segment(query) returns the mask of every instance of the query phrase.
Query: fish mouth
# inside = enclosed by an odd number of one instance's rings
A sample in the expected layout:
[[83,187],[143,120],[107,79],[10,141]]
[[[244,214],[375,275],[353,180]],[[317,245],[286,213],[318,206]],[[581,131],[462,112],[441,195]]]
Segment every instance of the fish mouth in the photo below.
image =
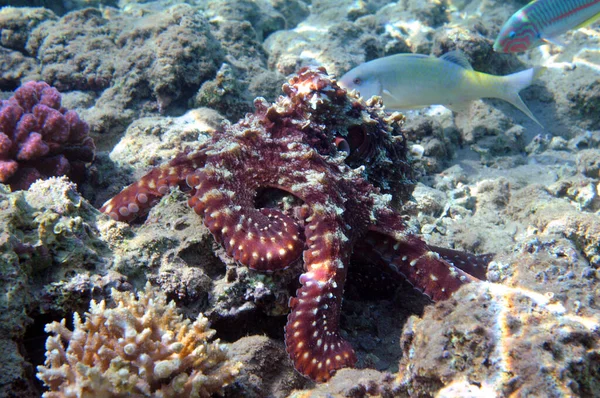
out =
[[493,50],[496,52],[503,52],[503,50],[502,45],[498,42],[500,41],[496,41],[493,45]]

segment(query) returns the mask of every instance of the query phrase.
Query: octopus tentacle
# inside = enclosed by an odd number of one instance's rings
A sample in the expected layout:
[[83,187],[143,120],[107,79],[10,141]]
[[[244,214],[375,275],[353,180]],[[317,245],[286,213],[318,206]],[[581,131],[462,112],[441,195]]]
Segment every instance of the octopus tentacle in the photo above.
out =
[[206,167],[188,177],[188,183],[195,189],[195,194],[187,201],[196,213],[204,217],[204,224],[232,258],[251,269],[268,272],[284,269],[300,257],[304,246],[301,228],[295,220],[277,209],[256,209],[253,202],[256,190],[252,183],[248,183],[244,190],[231,186],[237,181],[243,181],[246,176],[240,175],[225,176],[213,167]]
[[321,214],[317,219],[313,214],[313,219],[305,229],[306,241],[309,246],[304,253],[305,272],[300,277],[301,286],[297,291],[296,297],[290,299],[291,310],[285,329],[286,349],[298,371],[314,380],[321,382],[328,380],[337,369],[355,365],[356,356],[350,344],[340,336],[339,323],[340,312],[347,269],[346,265],[351,246],[345,232],[338,227],[342,223],[334,217],[325,217]]
[[107,214],[115,220],[128,222],[147,213],[152,206],[163,196],[167,194],[172,187],[178,186],[181,188],[185,188],[186,177],[196,169],[204,165],[206,157],[203,151],[199,151],[193,153],[180,155],[168,163],[152,170],[135,183],[130,185],[113,198],[103,204],[99,211]]
[[462,251],[437,246],[429,245],[430,249],[440,255],[443,259],[465,272],[481,280],[486,280],[487,266],[493,257],[493,254],[486,254],[476,255]]
[[[377,255],[376,261],[380,262],[382,266],[387,266],[400,278],[406,280],[419,290],[435,301],[444,300],[464,284],[479,280],[447,260],[448,257],[456,258],[460,252],[449,249],[443,249],[441,254],[435,251],[417,236],[406,232],[406,226],[400,214],[386,209],[380,209],[377,213],[377,222],[370,226],[368,235],[357,245],[358,251],[363,250]],[[483,261],[488,257],[484,255],[478,260]],[[485,279],[485,270],[482,277]]]
[[418,236],[408,235],[400,240],[374,233],[369,233],[361,243],[357,250],[364,250],[378,255],[375,260],[388,267],[400,278],[406,280],[433,300],[437,301],[446,299],[464,284],[478,280],[462,270],[446,261],[437,253],[433,251]]

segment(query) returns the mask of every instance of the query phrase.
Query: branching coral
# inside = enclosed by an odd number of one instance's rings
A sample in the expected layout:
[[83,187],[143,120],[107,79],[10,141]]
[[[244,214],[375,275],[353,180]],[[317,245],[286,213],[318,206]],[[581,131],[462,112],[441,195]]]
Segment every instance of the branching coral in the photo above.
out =
[[[105,301],[98,303],[92,301],[84,322],[75,312],[73,332],[68,329],[64,320],[46,325],[46,331],[53,334],[46,342],[46,366],[39,366],[37,376],[51,389],[42,396],[46,398],[67,397],[110,397],[133,396],[174,397],[206,397],[219,391],[234,379],[241,365],[232,363],[228,360],[227,347],[217,340],[210,342],[216,332],[209,328],[208,320],[201,314],[193,323],[179,315],[173,301],[167,303],[165,294],[147,284],[145,291],[139,292],[137,299],[133,293],[113,290],[112,295],[117,307],[107,309]],[[66,349],[63,342],[68,342]]]

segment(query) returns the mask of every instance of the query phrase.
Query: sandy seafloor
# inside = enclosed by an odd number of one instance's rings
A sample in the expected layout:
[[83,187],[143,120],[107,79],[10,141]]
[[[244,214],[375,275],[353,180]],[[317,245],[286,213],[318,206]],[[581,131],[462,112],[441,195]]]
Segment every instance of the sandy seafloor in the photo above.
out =
[[[438,396],[453,397],[484,396],[600,396],[600,26],[596,24],[564,35],[565,48],[546,45],[519,55],[494,53],[491,47],[500,25],[526,1],[415,1],[288,0],[156,2],[38,1],[0,0],[0,90],[6,99],[24,80],[43,79],[63,92],[63,105],[77,111],[90,125],[98,150],[87,181],[77,190],[64,179],[34,184],[27,193],[0,190],[0,321],[0,396],[40,396],[43,386],[35,378],[35,367],[44,361],[44,324],[87,310],[90,299],[107,299],[111,286],[126,290],[143,287],[147,280],[160,287],[192,319],[201,311],[210,319],[220,339],[230,345],[230,354],[244,365],[236,382],[224,389],[224,396]],[[285,78],[304,65],[322,65],[337,77],[364,61],[404,51],[438,55],[454,49],[462,49],[478,71],[501,75],[542,64],[548,70],[521,95],[544,129],[501,100],[478,101],[459,115],[441,107],[406,112],[405,132],[422,157],[417,163],[421,177],[406,211],[427,242],[472,252],[496,254],[488,270],[488,282],[467,285],[447,301],[434,304],[406,285],[388,297],[374,297],[361,286],[348,286],[341,321],[342,332],[358,353],[357,370],[342,370],[328,383],[317,385],[295,373],[282,345],[289,286],[300,269],[264,276],[235,265],[219,248],[180,192],[172,192],[151,212],[144,224],[117,223],[95,210],[127,184],[209,135],[225,118],[233,122],[252,109],[252,98],[275,99]],[[15,262],[8,242],[16,239],[43,248],[44,258],[21,258]]]

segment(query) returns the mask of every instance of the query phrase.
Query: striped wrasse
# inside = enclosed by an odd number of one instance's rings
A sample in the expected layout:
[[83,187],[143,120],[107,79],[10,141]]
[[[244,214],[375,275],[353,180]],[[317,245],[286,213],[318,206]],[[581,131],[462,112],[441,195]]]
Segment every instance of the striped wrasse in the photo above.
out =
[[557,37],[569,30],[580,28],[593,22],[600,17],[600,0],[535,0],[516,12],[503,26],[493,46],[495,51],[507,53],[522,52],[545,43],[562,45]]

